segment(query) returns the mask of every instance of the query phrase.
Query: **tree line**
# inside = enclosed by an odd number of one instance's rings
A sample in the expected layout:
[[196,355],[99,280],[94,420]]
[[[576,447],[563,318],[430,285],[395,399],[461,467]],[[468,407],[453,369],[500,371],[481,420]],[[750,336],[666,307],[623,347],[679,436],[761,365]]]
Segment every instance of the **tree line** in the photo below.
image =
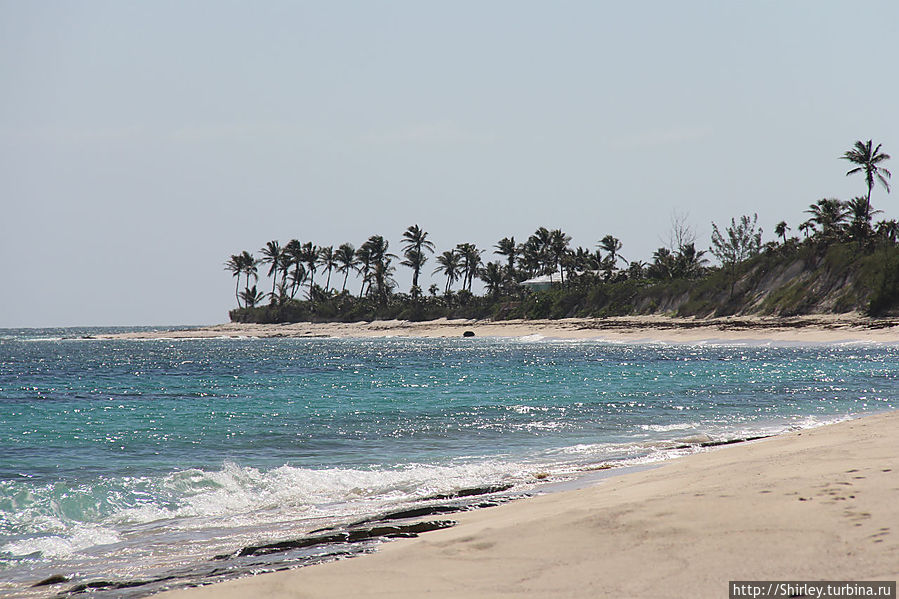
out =
[[[419,276],[432,256],[437,267],[431,273],[444,276],[443,296],[452,296],[454,285],[459,284],[457,294],[470,295],[474,280],[482,280],[490,297],[521,295],[523,281],[546,275],[559,286],[590,285],[627,280],[651,282],[678,279],[697,279],[718,268],[709,266],[708,252],[720,261],[722,269],[731,274],[732,291],[739,265],[766,250],[794,248],[801,244],[857,243],[868,250],[880,244],[895,245],[899,236],[899,223],[895,220],[872,221],[881,211],[872,209],[871,194],[876,183],[889,191],[890,172],[882,164],[891,157],[870,141],[859,141],[840,157],[853,165],[846,175],[863,174],[867,193],[845,201],[826,197],[809,206],[809,218],[796,226],[803,238],[786,236],[791,229],[783,220],[774,229],[776,240],[763,245],[756,215],[742,215],[721,230],[714,222],[709,250],[698,250],[694,233],[682,217],[674,216],[668,245],[656,249],[650,261],[628,260],[621,254],[622,242],[611,234],[601,238],[594,248],[570,247],[571,237],[559,229],[539,228],[520,244],[512,237],[501,238],[491,249],[500,259],[484,262],[485,250],[464,242],[438,254],[429,233],[414,223],[401,234],[400,255],[391,253],[388,240],[374,234],[358,247],[346,242],[335,248],[292,239],[283,245],[273,239],[260,249],[258,258],[246,250],[230,256],[224,267],[235,277],[235,292],[238,308],[253,308],[268,301],[269,305],[279,306],[298,301],[297,296],[312,303],[335,297],[359,297],[383,304],[396,294],[395,263],[412,270],[412,284],[407,297],[414,302],[423,297]],[[347,290],[350,273],[358,274],[362,283],[357,293]],[[256,288],[261,272],[271,280],[270,292]],[[436,283],[429,286],[428,294],[435,299],[442,290]]]

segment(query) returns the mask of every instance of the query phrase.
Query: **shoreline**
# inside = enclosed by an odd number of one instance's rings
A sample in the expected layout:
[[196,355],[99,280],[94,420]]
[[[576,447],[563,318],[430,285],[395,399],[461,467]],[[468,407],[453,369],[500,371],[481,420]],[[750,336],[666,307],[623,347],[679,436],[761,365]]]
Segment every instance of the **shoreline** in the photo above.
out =
[[231,323],[179,330],[98,335],[99,339],[265,338],[372,338],[395,337],[444,338],[462,337],[468,330],[476,337],[520,338],[529,337],[572,340],[589,340],[632,343],[653,342],[691,343],[705,341],[759,341],[813,343],[870,342],[890,343],[899,341],[899,318],[872,319],[858,314],[838,314],[789,317],[739,316],[702,319],[659,316],[639,316],[596,318],[574,318],[554,320],[452,320],[444,319],[416,322],[394,320],[348,323],[295,323],[273,324]]
[[899,574],[899,502],[894,501],[899,485],[899,459],[896,454],[894,432],[899,424],[899,412],[892,411],[693,454],[661,463],[650,469],[610,476],[582,488],[558,491],[453,516],[456,526],[383,545],[372,555],[159,594],[160,599],[201,599],[205,597],[366,597],[551,596],[724,596],[729,580],[895,580]]

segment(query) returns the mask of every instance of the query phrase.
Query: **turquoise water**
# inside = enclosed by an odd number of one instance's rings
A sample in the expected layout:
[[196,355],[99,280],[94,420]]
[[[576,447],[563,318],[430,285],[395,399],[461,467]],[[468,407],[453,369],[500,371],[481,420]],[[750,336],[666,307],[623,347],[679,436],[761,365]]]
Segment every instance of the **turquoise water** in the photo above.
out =
[[0,594],[27,595],[24,585],[58,572],[82,581],[98,577],[132,579],[188,568],[251,543],[294,537],[300,532],[412,504],[434,495],[499,483],[530,492],[540,487],[536,473],[558,479],[604,464],[642,464],[697,450],[683,448],[684,441],[722,440],[780,432],[894,408],[899,372],[899,348],[889,345],[620,344],[523,339],[378,340],[280,339],[95,340],[79,338],[105,330],[0,330]]

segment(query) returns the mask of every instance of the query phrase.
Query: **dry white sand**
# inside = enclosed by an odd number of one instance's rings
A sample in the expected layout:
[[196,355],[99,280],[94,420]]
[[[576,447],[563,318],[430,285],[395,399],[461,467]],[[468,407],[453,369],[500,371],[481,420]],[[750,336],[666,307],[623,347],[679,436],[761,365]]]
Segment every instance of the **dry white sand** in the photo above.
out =
[[658,468],[611,478],[589,488],[547,495],[459,515],[456,527],[386,544],[372,555],[161,595],[159,599],[349,597],[654,597],[727,597],[729,580],[897,580],[899,570],[899,413],[894,412],[714,450],[668,462]]
[[857,314],[807,316],[788,318],[748,316],[703,319],[650,316],[617,317],[600,319],[578,318],[555,320],[516,320],[504,321],[443,319],[422,322],[382,321],[352,323],[224,324],[182,331],[109,335],[103,337],[128,338],[247,337],[327,337],[348,338],[371,337],[460,337],[467,330],[479,337],[523,337],[536,335],[547,338],[570,339],[590,339],[631,342],[651,341],[690,342],[709,340],[731,341],[824,342],[868,341],[875,342],[899,342],[899,319],[870,319]]

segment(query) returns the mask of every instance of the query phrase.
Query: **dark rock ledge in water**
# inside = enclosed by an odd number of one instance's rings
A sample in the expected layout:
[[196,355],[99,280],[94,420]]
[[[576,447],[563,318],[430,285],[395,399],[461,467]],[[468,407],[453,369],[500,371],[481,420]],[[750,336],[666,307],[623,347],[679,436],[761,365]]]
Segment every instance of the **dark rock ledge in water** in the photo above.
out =
[[413,538],[424,532],[428,532],[453,526],[457,522],[450,520],[426,521],[403,525],[379,526],[342,531],[331,534],[314,536],[262,545],[245,547],[232,554],[220,555],[213,558],[219,560],[237,557],[258,556],[304,548],[326,545],[348,544],[392,538]]
[[714,440],[698,442],[699,443],[684,443],[675,447],[675,449],[684,449],[696,446],[704,448],[722,446],[735,444],[769,438],[775,435],[761,435],[759,436],[753,436],[742,438],[738,438],[714,441]]
[[69,582],[71,579],[61,574],[56,574],[48,577],[32,585],[31,584],[32,588],[47,586]]
[[[82,582],[59,592],[58,598],[88,593],[93,597],[115,597],[119,599],[135,599],[167,590],[199,586],[247,576],[296,568],[374,552],[377,543],[391,539],[416,537],[422,533],[450,527],[457,523],[452,520],[421,520],[426,517],[495,506],[510,500],[529,495],[525,493],[498,495],[513,488],[511,484],[464,489],[453,493],[429,496],[421,501],[445,501],[437,504],[418,506],[381,514],[344,525],[314,530],[297,539],[243,547],[232,553],[216,556],[207,562],[201,562],[189,567],[170,571],[158,577],[129,580],[97,580]],[[52,585],[72,581],[64,576],[56,575],[37,584]]]

